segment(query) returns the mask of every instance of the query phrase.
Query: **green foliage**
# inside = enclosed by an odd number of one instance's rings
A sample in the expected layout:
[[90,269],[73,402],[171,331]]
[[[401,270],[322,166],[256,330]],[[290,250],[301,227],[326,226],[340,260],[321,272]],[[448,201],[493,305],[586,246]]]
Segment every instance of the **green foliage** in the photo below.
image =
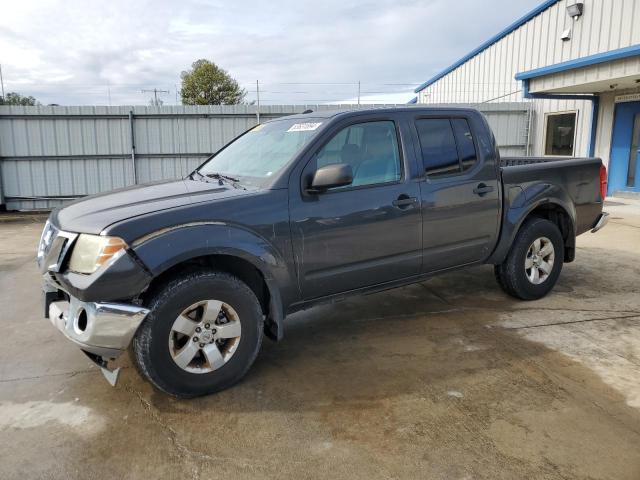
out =
[[0,105],[9,105],[30,106],[34,106],[40,104],[34,97],[30,96],[23,96],[16,92],[8,92],[5,97],[0,96]]
[[230,105],[242,103],[247,92],[239,86],[238,82],[234,79],[223,69],[219,67],[214,63],[205,59],[199,59],[192,64],[192,70],[181,72],[182,86],[181,91],[182,103],[186,105]]

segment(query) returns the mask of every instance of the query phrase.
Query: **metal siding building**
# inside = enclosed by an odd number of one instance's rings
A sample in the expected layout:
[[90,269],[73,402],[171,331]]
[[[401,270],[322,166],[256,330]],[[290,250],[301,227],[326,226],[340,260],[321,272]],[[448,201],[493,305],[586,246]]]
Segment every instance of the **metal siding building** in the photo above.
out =
[[[570,147],[574,156],[598,155],[609,167],[610,190],[640,190],[640,174],[634,175],[640,164],[633,152],[640,132],[634,129],[634,115],[640,113],[640,94],[640,75],[640,0],[547,0],[531,12],[518,20],[458,61],[416,89],[418,103],[455,103],[480,104],[485,102],[530,101],[535,113],[531,128],[532,154],[537,155],[567,153]],[[573,18],[567,8],[576,8],[576,3],[582,3],[581,15]],[[563,132],[574,135],[570,144],[559,139]],[[623,103],[631,103],[624,109],[617,107]]]

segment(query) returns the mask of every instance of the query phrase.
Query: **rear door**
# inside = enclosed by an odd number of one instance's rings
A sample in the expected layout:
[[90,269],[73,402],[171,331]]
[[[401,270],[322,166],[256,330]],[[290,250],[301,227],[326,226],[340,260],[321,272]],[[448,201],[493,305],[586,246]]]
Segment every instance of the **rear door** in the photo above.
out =
[[477,136],[476,132],[488,128],[482,117],[474,115],[455,114],[444,116],[416,115],[413,120],[418,155],[422,160],[423,176],[420,184],[423,225],[423,272],[430,272],[481,261],[487,258],[497,239],[500,209],[500,193],[496,167],[497,157],[492,138]]
[[[326,137],[326,142],[313,151],[299,176],[292,175],[290,183],[290,220],[294,253],[303,297],[311,299],[396,280],[420,274],[421,265],[421,249],[422,221],[419,204],[419,179],[412,178],[410,162],[415,162],[411,132],[401,131],[397,114],[382,115],[361,115],[337,124]],[[305,189],[317,168],[333,163],[346,163],[351,165],[355,177],[352,185],[331,189],[321,194],[308,194]],[[404,148],[403,135],[408,135],[409,152]]]

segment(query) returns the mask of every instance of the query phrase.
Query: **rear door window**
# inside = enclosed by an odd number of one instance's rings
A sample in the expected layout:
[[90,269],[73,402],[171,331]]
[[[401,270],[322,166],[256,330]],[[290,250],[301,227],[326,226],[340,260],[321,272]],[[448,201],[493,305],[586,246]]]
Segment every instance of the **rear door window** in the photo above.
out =
[[440,177],[455,174],[460,172],[460,165],[452,126],[448,119],[421,119],[416,121],[416,126],[418,133],[425,170],[427,175],[431,177]]
[[427,119],[420,119],[415,122],[420,144],[425,173],[432,178],[436,178],[458,174],[472,168],[476,163],[478,158],[472,133],[467,120],[462,118],[447,119],[443,118],[431,118]]

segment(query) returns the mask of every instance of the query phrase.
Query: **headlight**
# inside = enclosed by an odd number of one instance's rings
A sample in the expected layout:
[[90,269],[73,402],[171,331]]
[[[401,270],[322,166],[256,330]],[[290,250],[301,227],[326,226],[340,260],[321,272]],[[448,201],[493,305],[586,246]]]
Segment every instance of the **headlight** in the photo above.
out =
[[101,266],[106,263],[127,247],[126,243],[120,238],[87,234],[80,234],[75,243],[69,264],[69,269],[75,272],[89,274],[94,272]]

